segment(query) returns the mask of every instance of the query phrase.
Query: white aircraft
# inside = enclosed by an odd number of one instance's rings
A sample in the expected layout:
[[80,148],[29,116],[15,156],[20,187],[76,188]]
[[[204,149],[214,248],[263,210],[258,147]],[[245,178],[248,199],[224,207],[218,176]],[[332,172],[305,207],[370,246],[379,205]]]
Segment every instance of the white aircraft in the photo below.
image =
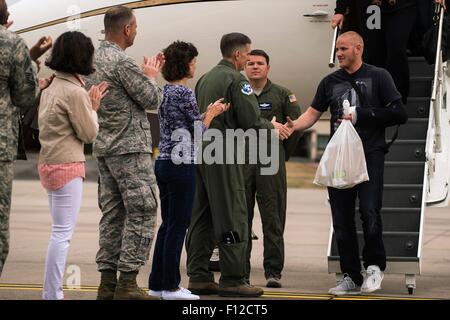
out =
[[330,20],[334,10],[335,0],[230,0],[213,1],[193,0],[157,0],[135,1],[99,0],[7,0],[10,16],[14,23],[10,30],[16,31],[31,45],[44,35],[50,35],[54,40],[65,31],[78,30],[91,37],[96,46],[103,38],[103,20],[105,11],[112,6],[120,4],[134,8],[138,26],[138,34],[134,45],[126,52],[140,63],[145,55],[152,55],[176,40],[191,41],[199,50],[197,75],[189,85],[194,86],[198,78],[218,63],[221,57],[219,44],[223,34],[236,31],[247,34],[253,41],[252,47],[266,50],[271,58],[271,79],[291,89],[296,95],[303,107],[309,106],[320,79],[330,71],[328,64],[332,44],[333,32],[330,26]]
[[[140,63],[145,55],[153,55],[176,40],[191,41],[199,50],[197,75],[189,84],[194,87],[197,79],[218,63],[221,58],[219,44],[222,35],[231,32],[241,32],[247,34],[253,41],[252,47],[265,50],[271,57],[271,80],[293,90],[304,109],[308,107],[315,93],[318,83],[324,76],[332,71],[329,67],[334,38],[330,23],[335,7],[334,0],[162,0],[132,1],[99,0],[6,0],[14,24],[10,29],[19,33],[30,46],[41,37],[48,35],[55,39],[65,31],[78,30],[92,38],[96,47],[103,38],[103,14],[112,6],[121,4],[133,8],[137,19],[138,33],[134,46],[126,51]],[[402,258],[389,262],[389,271],[395,273],[405,273],[408,289],[411,293],[415,286],[414,274],[420,274],[423,220],[426,206],[449,206],[450,145],[448,138],[450,134],[450,101],[447,97],[447,92],[450,88],[450,74],[447,63],[440,61],[436,64],[433,94],[430,109],[425,146],[412,150],[415,157],[426,163],[423,172],[423,184],[419,185],[417,194],[408,195],[409,189],[414,189],[415,185],[407,185],[403,191],[409,198],[409,202],[414,203],[420,200],[415,210],[420,210],[420,230],[417,242],[406,242],[406,248],[415,246],[419,248],[410,260]],[[310,143],[313,153],[317,142],[317,132],[325,134],[325,144],[329,129],[328,120],[323,120],[315,125]],[[329,272],[340,272],[338,260],[329,259]],[[396,144],[399,148],[414,144],[415,140]],[[411,128],[424,121],[417,119],[410,122]],[[331,254],[332,238],[330,231],[329,258]],[[392,184],[390,189],[404,187]],[[43,68],[43,75],[50,70]],[[393,211],[402,213],[401,208]],[[426,108],[419,108],[423,114]],[[409,235],[407,231],[399,235]]]

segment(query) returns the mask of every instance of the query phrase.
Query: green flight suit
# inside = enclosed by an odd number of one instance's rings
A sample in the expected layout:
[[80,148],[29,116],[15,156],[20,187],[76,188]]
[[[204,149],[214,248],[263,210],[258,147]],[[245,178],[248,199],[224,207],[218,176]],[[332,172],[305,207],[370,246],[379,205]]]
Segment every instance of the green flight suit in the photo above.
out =
[[[283,235],[285,226],[286,214],[287,188],[285,160],[286,162],[294,150],[300,138],[300,133],[296,132],[288,139],[284,141],[279,141],[279,169],[277,173],[273,175],[261,175],[261,164],[246,164],[244,169],[246,182],[246,197],[249,221],[248,225],[251,236],[252,221],[254,216],[255,194],[261,216],[263,232],[264,261],[263,263],[266,279],[272,277],[281,278],[281,274],[284,264],[284,240]],[[300,107],[295,96],[292,92],[268,80],[268,81],[262,92],[257,97],[262,117],[271,120],[275,116],[278,123],[285,123],[288,115],[293,120],[297,119],[301,113]],[[251,238],[247,249],[247,263],[246,276],[248,280],[250,276],[250,258],[252,246]]]
[[[239,286],[245,283],[245,261],[248,239],[248,222],[244,175],[244,164],[231,164],[208,164],[204,162],[197,165],[196,172],[196,192],[191,222],[186,239],[187,261],[187,273],[191,282],[209,282],[214,281],[214,274],[208,271],[209,260],[215,245],[219,247],[221,275],[218,286],[225,287]],[[212,129],[216,129],[225,134],[226,129],[273,129],[273,125],[265,119],[261,118],[257,100],[249,84],[243,75],[237,71],[229,61],[222,60],[219,64],[201,78],[198,82],[195,90],[200,113],[204,113],[208,105],[220,98],[224,97],[231,105],[230,109],[213,120],[205,135]],[[223,239],[231,233],[235,236],[236,241],[229,243]],[[244,145],[239,145],[234,148],[240,148],[245,152]],[[203,141],[204,149],[210,143]]]

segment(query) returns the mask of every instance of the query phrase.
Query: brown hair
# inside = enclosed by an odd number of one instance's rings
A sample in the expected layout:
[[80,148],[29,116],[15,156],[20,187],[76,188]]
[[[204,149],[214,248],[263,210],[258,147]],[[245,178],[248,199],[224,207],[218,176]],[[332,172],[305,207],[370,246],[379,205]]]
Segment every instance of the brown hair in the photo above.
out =
[[163,51],[165,58],[165,63],[162,69],[162,74],[165,80],[169,81],[174,81],[183,79],[189,75],[190,68],[189,64],[194,58],[198,56],[198,52],[196,48],[192,43],[188,43],[180,41],[175,41],[170,45]]
[[70,31],[64,33],[58,37],[54,44],[50,58],[46,61],[46,65],[53,70],[73,74],[89,75],[95,71],[93,64],[94,47],[91,39],[86,36],[82,33],[77,31]]
[[121,5],[110,8],[106,13],[104,19],[105,33],[111,33],[115,34],[121,31],[125,25],[131,23],[133,16],[133,11],[129,8]]
[[5,1],[6,0],[0,0],[0,25],[2,25],[6,24],[9,16],[9,13],[7,9],[7,5]]
[[230,33],[224,35],[221,40],[220,46],[223,57],[231,58],[234,52],[238,49],[249,44],[251,44],[251,41],[249,37],[241,33]]

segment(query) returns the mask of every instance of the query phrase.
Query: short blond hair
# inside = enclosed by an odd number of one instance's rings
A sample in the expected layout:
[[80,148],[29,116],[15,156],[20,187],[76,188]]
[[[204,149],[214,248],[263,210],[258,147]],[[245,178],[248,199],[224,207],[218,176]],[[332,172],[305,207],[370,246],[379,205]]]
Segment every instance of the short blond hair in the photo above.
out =
[[359,45],[361,45],[362,49],[364,46],[364,41],[362,37],[356,32],[352,31],[348,31],[340,35],[339,38],[345,38],[349,39],[354,46]]

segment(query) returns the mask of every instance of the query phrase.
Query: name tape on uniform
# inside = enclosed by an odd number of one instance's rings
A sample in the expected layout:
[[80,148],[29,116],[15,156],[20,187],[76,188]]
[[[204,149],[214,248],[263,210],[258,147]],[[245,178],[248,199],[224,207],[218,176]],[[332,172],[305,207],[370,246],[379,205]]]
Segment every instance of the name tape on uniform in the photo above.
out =
[[272,109],[272,103],[260,103],[259,106],[260,110],[263,111],[271,111]]

